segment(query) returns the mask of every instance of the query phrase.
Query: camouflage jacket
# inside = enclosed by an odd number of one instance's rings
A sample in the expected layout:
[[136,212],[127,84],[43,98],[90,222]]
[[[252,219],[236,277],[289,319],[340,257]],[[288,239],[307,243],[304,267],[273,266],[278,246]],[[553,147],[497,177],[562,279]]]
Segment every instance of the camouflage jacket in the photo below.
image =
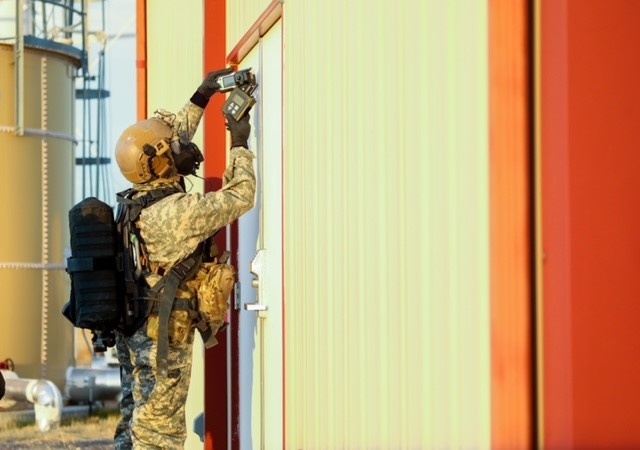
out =
[[[223,186],[219,191],[204,193],[176,193],[146,208],[141,212],[138,222],[140,233],[145,243],[146,252],[151,266],[160,267],[167,270],[191,254],[199,244],[211,236],[219,229],[229,224],[251,209],[254,205],[256,182],[253,166],[254,154],[246,148],[236,147],[230,150],[229,162],[224,174]],[[189,102],[175,118],[174,128],[184,130],[192,138],[200,121],[203,109]],[[176,180],[160,180],[143,186],[134,186],[143,190],[154,189],[164,184],[175,184]],[[158,280],[151,274],[148,278],[150,286]]]

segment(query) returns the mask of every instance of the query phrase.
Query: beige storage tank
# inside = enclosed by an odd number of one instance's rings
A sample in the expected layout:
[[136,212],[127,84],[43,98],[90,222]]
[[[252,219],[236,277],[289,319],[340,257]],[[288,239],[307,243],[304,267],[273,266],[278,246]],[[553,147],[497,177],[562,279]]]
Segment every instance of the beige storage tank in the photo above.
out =
[[60,387],[64,386],[66,369],[74,363],[73,327],[60,313],[68,298],[70,283],[64,268],[69,239],[67,214],[73,203],[73,174],[76,142],[73,137],[75,92],[73,78],[81,61],[72,55],[54,49],[36,48],[25,43],[23,61],[23,135],[16,135],[18,123],[15,104],[18,91],[16,87],[15,50],[13,45],[0,44],[0,209],[3,213],[0,222],[0,363],[9,357],[14,362],[16,371],[21,378],[47,378]]

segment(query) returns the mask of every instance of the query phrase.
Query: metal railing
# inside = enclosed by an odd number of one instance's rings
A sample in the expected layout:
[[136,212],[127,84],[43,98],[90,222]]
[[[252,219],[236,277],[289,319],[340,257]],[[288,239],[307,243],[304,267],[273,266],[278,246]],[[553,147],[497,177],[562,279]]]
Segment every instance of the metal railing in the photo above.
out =
[[14,132],[21,137],[24,133],[24,47],[39,48],[50,51],[66,54],[79,61],[81,76],[86,77],[87,67],[87,53],[86,0],[15,0],[13,4],[9,1],[0,2],[0,43],[14,45],[15,61],[15,84],[16,88],[15,115],[16,120]]
[[86,55],[85,51],[88,37],[86,8],[88,0],[5,0],[0,2],[0,42],[11,44],[23,38],[29,42],[38,45],[69,50],[67,46],[77,49],[77,54],[83,56],[83,63],[86,64]]

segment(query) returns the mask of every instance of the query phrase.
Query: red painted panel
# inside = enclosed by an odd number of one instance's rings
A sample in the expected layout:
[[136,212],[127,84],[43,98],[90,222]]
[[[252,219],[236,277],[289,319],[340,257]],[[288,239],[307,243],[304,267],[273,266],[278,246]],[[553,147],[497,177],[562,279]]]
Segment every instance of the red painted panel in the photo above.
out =
[[637,147],[640,118],[640,85],[636,82],[640,65],[638,57],[640,2],[633,0],[542,0],[541,82],[543,183],[544,307],[544,448],[609,449],[640,449],[640,416],[636,412],[640,399],[640,365],[636,361],[640,340],[640,328],[636,325],[640,314],[640,285],[637,281],[640,264],[640,209],[636,207],[640,194],[640,179],[637,175],[640,159]]
[[137,106],[137,121],[145,120],[148,117],[147,112],[147,70],[146,33],[146,0],[137,0],[136,5],[136,60]]
[[528,0],[489,0],[490,129],[491,257],[491,314],[492,394],[491,398],[492,450],[528,449],[533,447],[533,420],[532,317],[533,313],[531,255],[531,131],[530,66],[531,56]]
[[[224,332],[217,335],[218,345],[205,351],[205,450],[228,449],[227,422],[228,414],[227,389],[229,381],[227,375],[227,340]],[[203,121],[204,127],[204,171],[206,192],[217,190],[222,187],[222,176],[226,166],[226,131],[221,110],[225,99],[223,95],[215,95],[208,104]],[[204,77],[208,72],[226,67],[226,0],[210,0],[203,2],[204,14]],[[220,250],[226,250],[225,245],[224,232],[220,232],[216,241]]]
[[542,215],[543,287],[542,322],[543,332],[541,349],[543,366],[542,381],[542,416],[543,434],[541,441],[548,448],[572,448],[573,438],[572,398],[571,329],[571,287],[570,220],[568,142],[568,56],[566,26],[566,0],[546,1],[542,1],[540,30],[541,38],[540,78],[542,170]]

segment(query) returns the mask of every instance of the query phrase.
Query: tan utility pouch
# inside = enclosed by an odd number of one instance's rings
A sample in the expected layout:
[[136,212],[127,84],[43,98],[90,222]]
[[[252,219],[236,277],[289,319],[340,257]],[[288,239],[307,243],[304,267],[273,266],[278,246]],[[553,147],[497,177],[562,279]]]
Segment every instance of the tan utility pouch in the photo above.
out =
[[197,296],[198,306],[198,310],[202,317],[209,325],[214,336],[225,320],[229,307],[229,297],[236,281],[236,270],[231,264],[211,263],[204,263],[203,268],[207,271],[198,287]]
[[[191,319],[189,316],[188,311],[172,311],[169,318],[168,329],[168,337],[170,342],[175,343],[182,343],[186,342],[190,332],[191,326]],[[159,319],[158,315],[150,315],[147,320],[147,335],[153,340],[158,341]]]

